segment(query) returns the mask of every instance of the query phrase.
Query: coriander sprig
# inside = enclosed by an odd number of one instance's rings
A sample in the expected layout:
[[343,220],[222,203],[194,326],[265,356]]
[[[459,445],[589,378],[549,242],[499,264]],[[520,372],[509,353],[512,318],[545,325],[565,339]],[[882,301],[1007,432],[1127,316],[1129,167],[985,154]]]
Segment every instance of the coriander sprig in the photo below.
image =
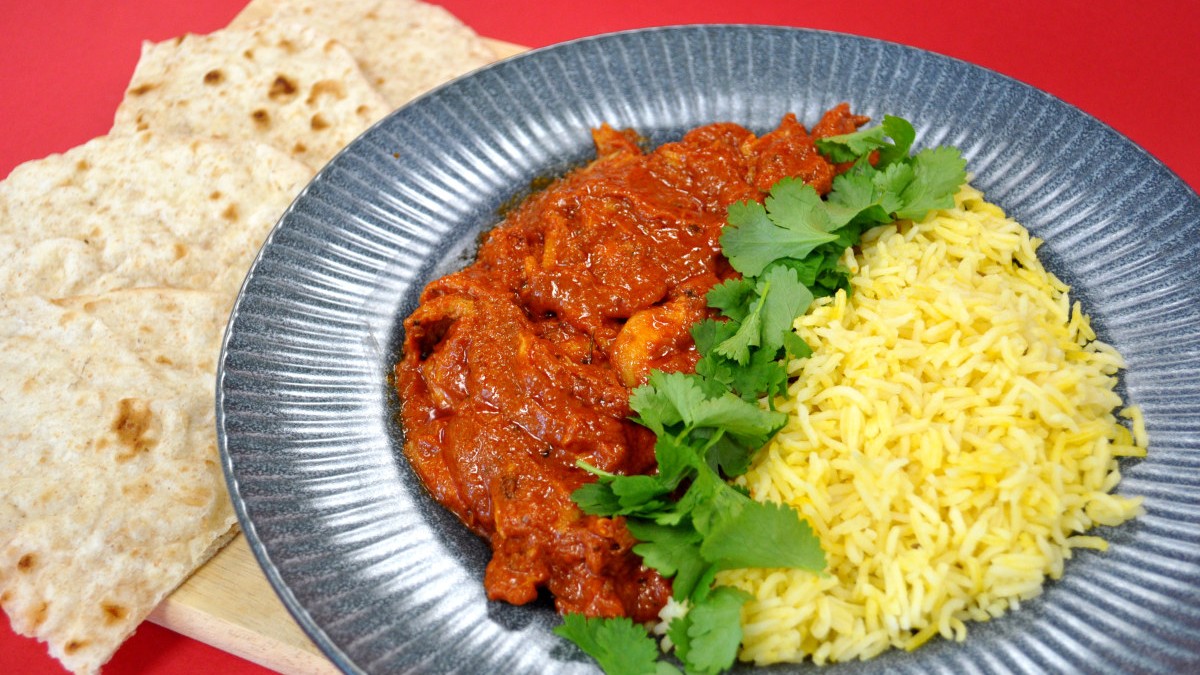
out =
[[[849,286],[849,275],[838,261],[867,228],[901,219],[920,219],[932,209],[952,207],[954,193],[965,180],[965,162],[956,148],[940,147],[909,154],[916,135],[909,121],[888,115],[880,126],[816,141],[818,149],[833,162],[854,164],[836,178],[825,200],[801,180],[786,177],[772,186],[763,204],[747,200],[730,206],[720,244],[732,267],[743,276],[711,288],[706,300],[723,318],[698,322],[691,331],[700,357],[694,374],[652,372],[646,384],[633,390],[630,401],[637,422],[656,432],[657,474],[628,476],[613,474],[579,463],[598,478],[571,496],[586,514],[625,517],[630,532],[640,541],[633,549],[648,565],[672,580],[674,600],[689,604],[688,614],[672,621],[667,632],[687,673],[717,674],[733,665],[742,636],[740,610],[750,596],[738,589],[713,585],[718,571],[739,568],[793,568],[821,572],[827,561],[811,526],[789,505],[758,502],[727,481],[746,472],[755,454],[785,425],[787,417],[774,409],[775,398],[787,395],[787,359],[807,357],[812,351],[792,329],[794,320],[808,309],[813,299]],[[611,675],[642,675],[679,671],[658,658],[653,638],[628,619],[588,619],[568,614],[556,633],[575,642]]]

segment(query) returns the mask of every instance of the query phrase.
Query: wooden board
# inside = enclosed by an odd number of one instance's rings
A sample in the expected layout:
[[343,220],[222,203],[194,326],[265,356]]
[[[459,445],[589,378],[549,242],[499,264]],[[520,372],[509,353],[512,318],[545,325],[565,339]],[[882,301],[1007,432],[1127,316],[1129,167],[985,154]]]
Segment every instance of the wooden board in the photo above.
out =
[[281,673],[294,674],[331,674],[339,672],[324,656],[301,629],[281,602],[260,568],[243,535],[239,534],[152,612],[150,621]]
[[529,50],[523,46],[503,41],[484,38],[484,41],[488,44],[500,60]]
[[[279,599],[260,568],[244,537],[239,534],[159,605],[149,618],[152,622],[279,672],[291,675],[325,675],[339,672],[299,627]],[[526,50],[526,48],[501,41],[487,40],[498,58],[506,58]]]

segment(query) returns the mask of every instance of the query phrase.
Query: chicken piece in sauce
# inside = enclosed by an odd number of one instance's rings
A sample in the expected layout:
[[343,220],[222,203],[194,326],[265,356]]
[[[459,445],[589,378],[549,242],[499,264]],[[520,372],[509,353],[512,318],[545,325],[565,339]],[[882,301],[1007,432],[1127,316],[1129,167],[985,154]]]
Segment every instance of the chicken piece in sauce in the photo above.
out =
[[[428,284],[405,326],[404,356],[396,368],[407,457],[431,495],[492,545],[493,555],[484,576],[488,598],[521,604],[534,600],[543,586],[554,595],[557,610],[596,616],[629,616],[638,622],[653,621],[670,594],[670,584],[631,551],[635,542],[621,519],[583,515],[569,495],[593,477],[575,464],[581,460],[605,471],[628,475],[655,471],[653,433],[630,420],[629,393],[654,370],[693,371],[698,357],[689,332],[692,324],[713,314],[704,299],[710,287],[736,275],[720,252],[719,238],[729,204],[742,200],[762,200],[773,183],[786,176],[798,176],[825,194],[837,170],[816,151],[812,137],[790,113],[774,131],[759,137],[739,125],[722,123],[696,128],[680,140],[644,154],[633,134],[603,126],[593,132],[598,159],[531,196],[485,237],[473,265]],[[817,126],[826,136],[853,130],[866,121],[842,105],[828,112]]]

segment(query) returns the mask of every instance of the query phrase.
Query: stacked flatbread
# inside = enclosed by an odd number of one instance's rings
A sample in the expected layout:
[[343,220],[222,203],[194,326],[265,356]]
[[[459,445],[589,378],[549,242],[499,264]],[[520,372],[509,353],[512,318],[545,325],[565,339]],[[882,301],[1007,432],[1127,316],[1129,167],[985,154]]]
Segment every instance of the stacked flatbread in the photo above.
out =
[[321,165],[393,107],[433,85],[495,59],[476,35],[439,8],[408,0],[340,2],[253,2],[229,29],[145,45],[110,133],[64,153],[21,165],[0,186],[0,406],[6,423],[0,433],[0,601],[15,631],[47,641],[50,652],[75,673],[95,673],[157,604],[236,532],[235,520],[220,466],[214,424],[214,380],[221,336],[238,289],[260,245],[279,216]]

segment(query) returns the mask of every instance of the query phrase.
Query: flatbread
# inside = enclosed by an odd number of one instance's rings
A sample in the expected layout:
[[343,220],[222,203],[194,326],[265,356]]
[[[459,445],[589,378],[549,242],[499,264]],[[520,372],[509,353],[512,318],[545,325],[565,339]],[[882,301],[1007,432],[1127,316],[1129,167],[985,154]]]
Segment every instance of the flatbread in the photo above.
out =
[[217,291],[231,304],[255,255],[271,227],[313,174],[311,169],[268,146],[251,142],[235,143],[210,139],[170,137],[144,132],[125,136],[103,136],[64,153],[22,164],[0,186],[0,288],[9,295],[34,294],[50,297],[100,293],[117,288],[163,286]]
[[313,169],[264,144],[141,133],[100,137],[67,152],[20,165],[0,187],[0,405],[6,424],[0,431],[0,474],[5,482],[0,504],[0,602],[15,631],[47,641],[50,653],[75,673],[93,673],[164,597],[230,538],[235,519],[220,468],[215,434],[214,381],[221,337],[235,296],[266,234],[313,174]]
[[381,95],[369,84],[350,53],[339,43],[303,25],[273,22],[236,29],[222,29],[206,35],[189,35],[158,43],[144,43],[140,59],[115,118],[111,134],[151,131],[161,134],[209,136],[237,141],[256,141],[270,144],[317,170],[330,160],[339,150],[391,110]]
[[0,602],[17,632],[48,642],[49,652],[75,673],[95,673],[153,608],[232,535],[235,518],[220,468],[215,436],[213,372],[225,319],[224,302],[216,293],[167,289],[139,289],[52,302],[35,296],[0,297],[0,401],[6,420],[0,431],[0,475],[5,476],[5,490],[0,500]]
[[377,88],[392,107],[398,107],[427,90],[496,60],[497,56],[475,32],[442,7],[412,0],[254,0],[230,23],[233,27],[252,25],[260,21],[301,22],[338,40],[353,54],[371,85]]
[[294,197],[335,153],[390,110],[418,93],[496,58],[475,34],[439,7],[412,1],[301,3],[253,2],[230,29],[146,44],[109,134],[59,155],[25,163],[0,184],[0,408],[6,423],[0,430],[0,602],[15,631],[47,642],[50,653],[75,673],[95,673],[148,614],[236,531],[234,512],[225,487],[215,437],[214,380],[221,336],[238,290],[263,240]]

